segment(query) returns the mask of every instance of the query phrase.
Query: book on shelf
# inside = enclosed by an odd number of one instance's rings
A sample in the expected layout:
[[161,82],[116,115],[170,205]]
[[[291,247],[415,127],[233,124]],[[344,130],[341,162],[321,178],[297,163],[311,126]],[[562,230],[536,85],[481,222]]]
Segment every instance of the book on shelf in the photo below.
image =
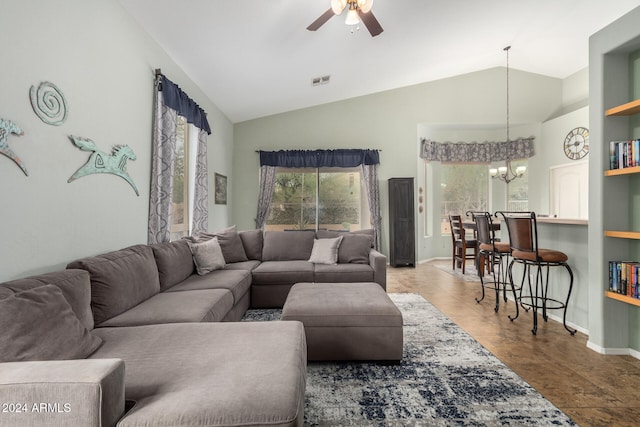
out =
[[609,261],[609,291],[635,298],[640,298],[639,280],[640,274],[640,263],[632,261]]
[[640,139],[634,139],[636,140],[618,141],[610,141],[610,169],[622,169],[628,167],[640,166]]

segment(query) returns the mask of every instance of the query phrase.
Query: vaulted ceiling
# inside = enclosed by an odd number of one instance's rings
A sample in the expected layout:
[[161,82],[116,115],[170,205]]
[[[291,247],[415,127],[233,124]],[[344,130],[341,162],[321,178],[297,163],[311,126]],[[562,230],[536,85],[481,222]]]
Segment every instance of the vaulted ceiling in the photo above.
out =
[[[592,34],[639,5],[639,0],[374,0],[372,11],[385,31],[372,38],[361,23],[360,29],[346,26],[343,15],[333,17],[316,32],[307,31],[306,27],[331,6],[329,0],[119,0],[124,7],[166,51],[233,123],[241,121],[505,65],[506,57],[503,48],[511,44],[509,67],[562,79],[588,66],[588,38]],[[330,76],[329,84],[312,86],[312,78]]]

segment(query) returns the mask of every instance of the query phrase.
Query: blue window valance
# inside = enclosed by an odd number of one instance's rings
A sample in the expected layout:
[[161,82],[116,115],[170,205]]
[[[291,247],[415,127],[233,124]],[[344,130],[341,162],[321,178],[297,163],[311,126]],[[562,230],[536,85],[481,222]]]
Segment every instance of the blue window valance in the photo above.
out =
[[187,122],[207,132],[207,134],[211,134],[211,130],[206,116],[206,112],[194,101],[178,86],[161,74],[160,89],[163,94],[163,100],[165,105],[178,112],[178,114],[186,118]]
[[380,163],[378,150],[348,149],[337,149],[333,150],[291,150],[269,151],[259,151],[260,157],[260,166],[268,166],[290,168],[307,168],[340,167],[347,168],[362,165],[371,165]]
[[432,161],[466,163],[490,163],[494,161],[513,160],[525,159],[531,157],[535,154],[534,147],[534,137],[527,138],[518,138],[514,140],[497,142],[468,143],[436,142],[424,138],[421,140],[420,157],[428,161]]

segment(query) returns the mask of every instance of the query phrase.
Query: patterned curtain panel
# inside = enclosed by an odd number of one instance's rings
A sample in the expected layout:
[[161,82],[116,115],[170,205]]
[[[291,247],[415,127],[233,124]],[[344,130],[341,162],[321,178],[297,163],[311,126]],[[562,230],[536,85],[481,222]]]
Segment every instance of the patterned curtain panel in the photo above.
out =
[[260,184],[258,200],[257,215],[255,220],[256,228],[261,229],[265,224],[268,217],[276,180],[276,167],[272,166],[260,166]]
[[171,198],[173,187],[173,170],[176,147],[177,125],[177,112],[164,104],[162,92],[158,90],[158,83],[157,81],[155,95],[155,111],[152,146],[152,161],[148,234],[148,244],[168,242],[170,238],[171,210]]
[[531,157],[535,154],[534,147],[534,137],[527,138],[519,138],[515,140],[496,142],[470,143],[456,143],[448,142],[442,143],[433,141],[426,139],[421,139],[421,144],[420,157],[428,161],[435,161],[455,163],[490,163],[494,161],[517,160]]
[[364,165],[361,166],[366,190],[372,223],[372,227],[374,231],[374,249],[380,250],[381,246],[381,237],[382,225],[380,205],[380,195],[378,177],[378,164]]
[[193,220],[191,233],[193,234],[199,231],[208,231],[208,178],[207,155],[207,131],[199,128],[198,139],[198,148],[196,161],[195,182],[195,189],[193,205]]

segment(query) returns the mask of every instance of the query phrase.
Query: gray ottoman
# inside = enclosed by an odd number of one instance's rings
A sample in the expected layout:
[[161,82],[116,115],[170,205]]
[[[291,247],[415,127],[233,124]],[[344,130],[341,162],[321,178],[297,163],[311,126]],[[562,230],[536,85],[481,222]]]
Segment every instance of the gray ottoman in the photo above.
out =
[[402,360],[403,348],[403,321],[401,313],[379,284],[372,282],[358,282],[354,283],[297,283],[291,289],[283,307],[282,320],[298,320],[304,324],[307,344],[307,357],[309,361],[348,360],[397,361]]

